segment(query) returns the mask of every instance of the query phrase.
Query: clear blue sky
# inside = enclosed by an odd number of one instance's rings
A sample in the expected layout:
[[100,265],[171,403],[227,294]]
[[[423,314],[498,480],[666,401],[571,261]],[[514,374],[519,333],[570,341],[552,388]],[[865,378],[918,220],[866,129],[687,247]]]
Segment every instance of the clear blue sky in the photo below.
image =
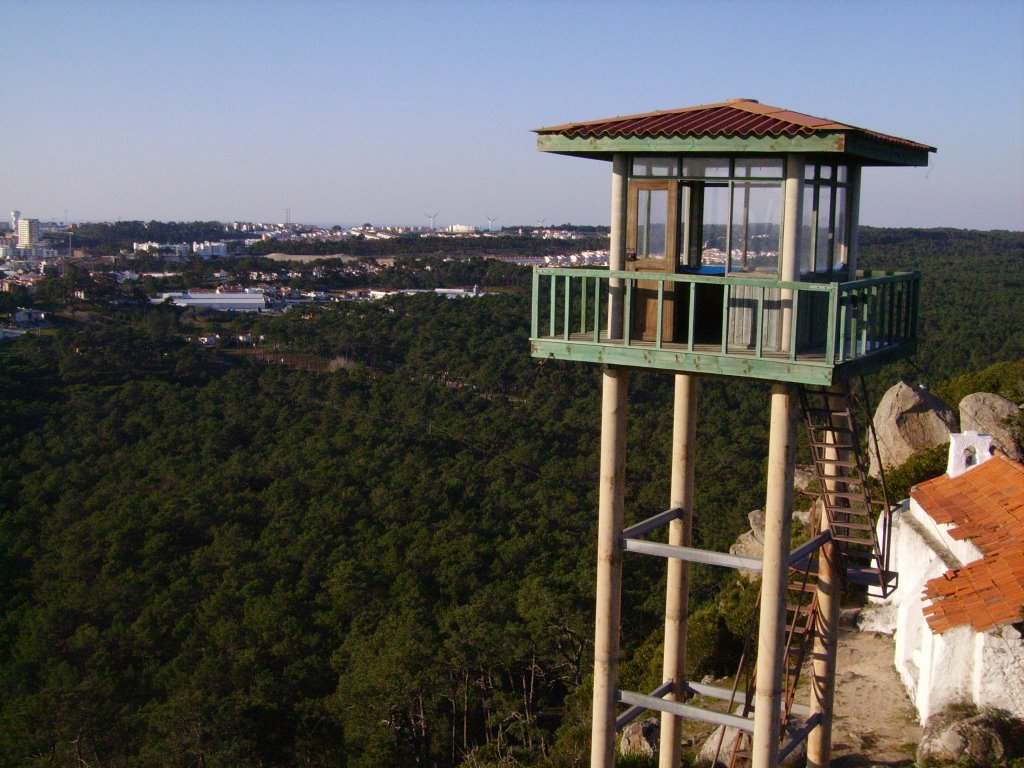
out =
[[530,128],[747,97],[938,146],[930,168],[866,170],[861,220],[869,225],[1024,229],[1024,1],[948,2],[528,2],[130,2],[6,0],[0,7],[3,29],[0,207],[43,219],[199,219],[283,221],[287,207],[294,221],[325,223],[428,224],[425,214],[439,211],[437,224],[534,223],[608,223],[610,167],[604,162],[540,154]]

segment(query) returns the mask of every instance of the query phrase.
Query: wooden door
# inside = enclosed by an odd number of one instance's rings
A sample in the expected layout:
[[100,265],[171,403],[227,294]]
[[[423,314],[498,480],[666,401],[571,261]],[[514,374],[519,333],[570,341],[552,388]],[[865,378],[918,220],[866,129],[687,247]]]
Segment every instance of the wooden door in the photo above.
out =
[[[679,183],[674,180],[631,180],[629,185],[627,221],[626,266],[628,271],[671,273],[677,272],[678,253]],[[658,317],[658,283],[654,281],[637,281],[632,297],[632,334],[635,339],[656,340]],[[666,284],[662,309],[662,341],[672,341],[675,316],[675,284]]]

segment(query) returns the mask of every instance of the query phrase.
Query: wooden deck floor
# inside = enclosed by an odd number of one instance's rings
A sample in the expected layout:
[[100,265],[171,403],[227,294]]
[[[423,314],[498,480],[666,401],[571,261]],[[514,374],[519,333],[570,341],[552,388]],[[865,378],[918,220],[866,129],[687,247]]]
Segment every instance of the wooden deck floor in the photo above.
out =
[[[692,348],[686,343],[662,342],[660,349],[671,352],[678,352],[705,355],[715,355],[751,359],[757,359],[757,354],[754,348],[735,344],[728,347],[727,351],[723,352],[721,343],[694,343]],[[799,351],[795,357],[791,357],[789,352],[770,351],[762,349],[760,358],[778,361],[788,361],[816,364],[825,364],[824,346]],[[627,346],[623,340],[609,339],[606,333],[602,332],[596,344],[624,348],[634,348],[640,350],[652,350],[659,349],[655,341],[631,339]],[[537,341],[595,345],[593,333],[574,333],[567,339],[563,336],[539,336]]]

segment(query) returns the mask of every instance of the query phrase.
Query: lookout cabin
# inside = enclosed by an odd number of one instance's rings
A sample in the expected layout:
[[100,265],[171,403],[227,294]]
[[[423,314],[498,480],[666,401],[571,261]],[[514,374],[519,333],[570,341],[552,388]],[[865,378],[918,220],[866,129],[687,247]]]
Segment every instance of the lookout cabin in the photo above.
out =
[[543,268],[534,273],[531,348],[534,357],[827,385],[838,375],[861,373],[914,352],[918,317],[918,276],[859,271],[857,234],[861,171],[864,166],[926,166],[933,147],[830,120],[762,104],[753,99],[733,99],[721,103],[536,129],[539,151],[610,161],[613,175],[613,217],[609,269]]

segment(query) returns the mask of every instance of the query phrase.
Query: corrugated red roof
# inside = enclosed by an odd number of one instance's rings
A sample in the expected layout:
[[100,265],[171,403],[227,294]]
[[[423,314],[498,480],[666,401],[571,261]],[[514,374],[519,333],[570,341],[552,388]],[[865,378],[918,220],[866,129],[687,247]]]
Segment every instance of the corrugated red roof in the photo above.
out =
[[955,478],[944,476],[919,484],[911,495],[936,522],[954,526],[949,533],[953,538],[972,541],[984,554],[982,558],[927,582],[924,596],[931,601],[923,610],[930,626],[935,632],[943,632],[953,627],[969,624],[980,632],[997,625],[1021,620],[1024,607],[1024,466],[999,453],[995,457]]
[[933,147],[824,118],[816,117],[786,109],[766,105],[751,99],[735,99],[720,103],[568,124],[536,129],[537,134],[559,134],[569,138],[619,138],[630,137],[645,138],[807,136],[822,132],[841,132],[858,133],[883,142],[929,151],[936,151]]

